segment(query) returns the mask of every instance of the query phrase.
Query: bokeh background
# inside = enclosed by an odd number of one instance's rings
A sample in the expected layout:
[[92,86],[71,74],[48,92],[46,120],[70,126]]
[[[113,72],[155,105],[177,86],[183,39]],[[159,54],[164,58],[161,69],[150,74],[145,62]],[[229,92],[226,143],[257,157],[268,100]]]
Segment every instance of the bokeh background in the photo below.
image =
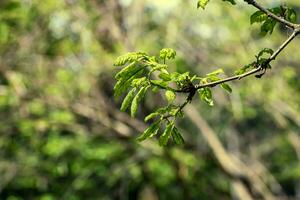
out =
[[[273,34],[261,37],[258,23],[250,27],[249,16],[256,10],[241,1],[234,7],[228,3],[217,0],[210,2],[205,11],[196,9],[197,0],[0,0],[0,199],[7,200],[35,199],[48,200],[60,199],[67,200],[92,199],[143,199],[147,200],[166,199],[199,199],[204,200],[225,199],[300,199],[300,63],[300,38],[296,39],[285,49],[262,79],[252,77],[230,83],[234,91],[230,96],[218,88],[213,88],[215,107],[210,107],[197,98],[185,108],[186,116],[177,122],[186,144],[179,146],[171,143],[165,148],[159,146],[156,138],[138,144],[135,137],[148,126],[143,121],[143,117],[166,101],[164,96],[148,94],[146,99],[140,107],[137,119],[133,119],[127,114],[119,111],[121,100],[113,97],[114,74],[119,70],[113,64],[115,57],[129,51],[143,51],[156,56],[163,46],[177,49],[177,60],[169,63],[171,71],[188,71],[200,75],[222,67],[229,76],[238,68],[255,60],[254,55],[265,47],[276,49],[291,33],[284,26],[277,26]],[[300,11],[300,0],[260,1],[265,6],[272,7],[284,2]]]

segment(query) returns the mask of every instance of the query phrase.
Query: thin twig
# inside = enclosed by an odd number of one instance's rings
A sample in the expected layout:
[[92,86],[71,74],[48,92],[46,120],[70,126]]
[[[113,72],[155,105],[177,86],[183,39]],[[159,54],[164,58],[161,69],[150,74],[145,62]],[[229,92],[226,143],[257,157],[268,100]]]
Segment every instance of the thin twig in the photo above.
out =
[[[245,77],[255,74],[260,71],[263,70],[265,70],[263,72],[264,74],[266,69],[264,67],[268,65],[271,61],[276,59],[276,58],[296,36],[300,33],[300,29],[295,29],[291,35],[288,39],[284,41],[272,55],[268,58],[266,62],[260,65],[260,66],[245,73],[240,75],[237,75],[223,79],[216,81],[204,84],[199,84],[194,86],[193,88],[196,90],[207,87],[213,87],[220,84],[231,81],[235,80],[239,80]],[[180,110],[181,110],[187,105],[188,101],[186,101],[180,106]],[[193,96],[195,92],[196,91],[192,90],[189,92],[185,92],[191,94],[193,91]],[[179,91],[182,92],[184,91]]]
[[197,89],[197,90],[202,88],[209,87],[213,87],[220,84],[231,81],[239,79],[237,80],[239,80],[245,77],[249,76],[253,74],[255,74],[263,69],[261,67],[257,67],[259,68],[256,68],[245,73],[240,75],[236,75],[231,77],[226,78],[216,81],[204,84],[199,84],[194,87]]
[[296,37],[299,32],[299,30],[294,30],[293,32],[285,42],[273,53],[269,59],[271,62],[271,60],[275,60],[278,55],[291,41]]
[[243,0],[246,2],[251,5],[255,7],[266,14],[270,17],[283,24],[284,24],[289,27],[295,30],[296,29],[300,27],[299,24],[295,24],[290,22],[286,20],[282,17],[280,17],[276,15],[256,2],[255,0]]
[[[249,76],[258,72],[262,70],[263,69],[261,65],[260,67],[257,68],[247,72],[243,74],[230,77],[220,80],[204,84],[199,84],[194,87],[197,89],[208,87],[213,87],[219,84],[243,78]],[[296,37],[299,32],[298,30],[295,30],[287,40],[284,41],[272,55],[268,58],[267,63],[263,63],[266,65],[270,63],[271,61],[276,59],[276,58],[289,43]]]
[[178,93],[188,93],[189,95],[184,103],[180,105],[175,115],[167,115],[162,118],[167,119],[170,117],[175,116],[190,102],[194,96],[197,90],[208,87],[213,87],[220,84],[235,80],[239,80],[241,79],[257,73],[261,71],[264,71],[260,75],[264,74],[269,63],[276,59],[276,58],[287,46],[296,36],[300,34],[300,24],[295,24],[288,21],[276,15],[267,9],[266,9],[259,4],[254,0],[244,0],[244,1],[260,10],[266,14],[270,17],[287,26],[293,29],[293,33],[289,36],[265,62],[260,64],[260,65],[253,69],[245,73],[238,75],[233,76],[216,81],[210,82],[211,83],[199,84],[195,85],[191,84],[191,87],[187,89],[175,89],[168,86],[162,86],[157,84],[153,82],[150,82],[151,84],[159,87],[163,89],[171,90]]

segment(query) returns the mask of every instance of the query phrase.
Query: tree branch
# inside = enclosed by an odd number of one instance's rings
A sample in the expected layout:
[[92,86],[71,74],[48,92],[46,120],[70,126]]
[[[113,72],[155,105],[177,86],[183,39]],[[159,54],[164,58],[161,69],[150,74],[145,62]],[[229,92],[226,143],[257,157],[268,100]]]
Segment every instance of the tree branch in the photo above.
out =
[[283,18],[276,15],[270,11],[259,4],[254,0],[243,0],[246,2],[251,5],[255,7],[266,14],[270,17],[283,24],[284,24],[289,27],[295,30],[295,29],[299,29],[300,27],[300,25],[299,24],[295,24],[288,21]]
[[168,120],[169,117],[176,116],[180,112],[181,112],[186,105],[191,102],[197,90],[208,87],[213,87],[223,83],[229,82],[235,80],[239,80],[246,77],[250,76],[259,72],[262,71],[260,75],[260,76],[264,74],[268,65],[280,54],[297,35],[300,34],[300,24],[295,24],[288,21],[283,18],[276,15],[267,9],[263,7],[254,0],[244,0],[244,1],[260,10],[280,23],[281,23],[293,29],[293,31],[291,35],[281,44],[265,62],[259,64],[256,62],[257,66],[254,66],[255,68],[245,73],[238,75],[233,76],[216,81],[211,82],[203,84],[198,84],[194,85],[194,84],[187,85],[187,87],[183,89],[175,89],[171,87],[159,85],[152,81],[150,81],[150,84],[157,87],[179,93],[186,93],[189,95],[188,96],[184,102],[180,106],[177,111],[175,115],[165,115],[163,118]]
[[173,90],[175,91],[183,93],[189,93],[189,95],[187,99],[180,107],[180,111],[186,106],[188,102],[190,102],[195,94],[195,92],[199,89],[207,87],[213,87],[220,84],[235,80],[239,80],[243,78],[257,73],[262,70],[264,70],[262,74],[264,74],[266,69],[265,66],[267,66],[271,61],[276,59],[276,58],[287,46],[300,32],[300,29],[295,29],[293,32],[278,48],[267,60],[267,61],[262,64],[261,64],[256,68],[249,71],[243,74],[239,75],[232,76],[230,77],[204,84],[192,85],[192,87],[188,90]]

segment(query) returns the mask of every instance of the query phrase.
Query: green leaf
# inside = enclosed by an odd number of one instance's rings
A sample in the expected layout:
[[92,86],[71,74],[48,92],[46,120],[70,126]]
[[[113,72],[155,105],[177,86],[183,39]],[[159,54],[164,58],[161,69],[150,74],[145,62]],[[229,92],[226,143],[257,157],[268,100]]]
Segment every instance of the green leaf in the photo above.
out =
[[170,74],[164,73],[160,73],[159,75],[159,79],[160,78],[165,81],[171,81],[172,79]]
[[271,66],[269,63],[269,60],[266,58],[260,58],[257,63],[263,68],[269,68],[270,70]]
[[207,74],[207,76],[215,76],[220,74],[224,74],[224,70],[222,69],[218,69],[212,72]]
[[235,74],[238,75],[244,74],[247,70],[248,69],[254,66],[255,66],[256,62],[252,62],[252,63],[245,65],[241,68],[235,71]]
[[207,88],[203,88],[199,90],[198,91],[199,94],[201,99],[207,103],[209,104],[207,105],[213,106],[214,104],[212,97],[212,94],[211,89],[206,87]]
[[152,88],[152,92],[155,93],[159,92],[160,88],[161,87],[155,86]]
[[275,52],[271,49],[269,48],[264,48],[264,49],[260,51],[257,57],[260,58],[262,56],[264,55],[262,54],[267,54],[271,55]]
[[140,77],[142,78],[137,78],[132,81],[131,84],[132,87],[139,87],[144,86],[149,84],[149,83],[146,77]]
[[144,96],[146,92],[149,87],[150,86],[143,86],[145,87],[141,87],[141,88],[135,97],[133,98],[131,106],[131,117],[135,117],[137,112],[138,106],[141,100]]
[[123,93],[130,87],[131,83],[131,81],[135,78],[133,77],[132,77],[128,79],[122,79],[118,80],[114,87],[114,96],[117,97],[118,97]]
[[232,91],[231,87],[227,84],[225,83],[223,83],[220,85],[221,87],[222,88],[228,92],[229,93],[233,92]]
[[166,128],[162,135],[160,136],[159,140],[159,144],[162,146],[166,146],[173,130],[174,126],[174,122],[170,122],[166,127]]
[[144,67],[140,65],[139,64],[138,66],[136,62],[134,62],[125,67],[115,75],[116,80],[117,79],[124,78],[128,78],[130,77],[138,71],[142,69]]
[[168,85],[168,83],[162,80],[151,80],[150,82],[154,85],[159,87],[162,88],[166,88]]
[[175,143],[178,144],[183,144],[184,143],[184,139],[183,138],[176,127],[174,127],[172,133],[172,137]]
[[291,8],[287,8],[286,12],[285,13],[285,19],[293,23],[296,23],[297,19],[297,14],[295,10]]
[[220,80],[222,78],[220,78],[215,75],[212,75],[206,78],[208,79],[212,82]]
[[233,5],[235,5],[237,3],[233,0],[222,0],[225,1],[229,2]]
[[165,72],[168,67],[166,64],[152,63],[150,64],[152,65],[148,65],[152,68],[151,71],[151,72],[158,71]]
[[263,36],[267,34],[267,33],[272,34],[273,31],[276,24],[276,21],[273,19],[269,17],[264,21],[264,22],[261,27],[261,33]]
[[176,95],[173,91],[169,90],[168,89],[165,93],[165,95],[169,103],[173,102],[176,97]]
[[128,94],[127,94],[122,103],[121,108],[121,109],[119,110],[124,111],[128,108],[132,101],[133,100],[136,89],[137,88],[133,88],[133,90],[132,88]]
[[172,105],[167,105],[169,106],[159,108],[154,112],[161,114],[162,115],[171,110],[169,109],[172,109]]
[[259,11],[254,12],[251,16],[250,19],[250,23],[252,24],[258,22],[256,23],[260,23],[266,20],[268,16],[263,12],[259,10]]
[[170,48],[165,48],[161,50],[160,51],[160,58],[163,59],[174,59],[176,55],[176,51]]
[[160,113],[156,112],[152,112],[154,113],[151,113],[145,117],[144,121],[146,122],[155,117],[158,115],[160,115]]
[[209,0],[199,0],[197,4],[197,8],[201,8],[200,7],[203,9],[205,9],[206,5],[208,4]]
[[118,57],[115,61],[114,65],[117,66],[122,66],[126,64],[126,63],[130,63],[135,61],[139,61],[142,58],[146,57],[146,54],[141,52],[131,52],[127,53]]
[[115,85],[114,88],[114,93],[115,97],[118,97],[128,89],[131,85],[132,81],[142,74],[144,70],[143,69],[145,68],[141,68],[133,74],[132,73],[131,77],[126,77],[128,76],[119,79]]
[[281,16],[283,11],[281,6],[277,6],[279,7],[275,7],[270,9],[267,9],[276,15],[279,16]]
[[136,139],[140,142],[143,141],[148,138],[152,137],[157,134],[158,130],[159,130],[160,124],[161,121],[159,121],[161,120],[157,121],[150,125],[150,126],[142,133],[143,134]]

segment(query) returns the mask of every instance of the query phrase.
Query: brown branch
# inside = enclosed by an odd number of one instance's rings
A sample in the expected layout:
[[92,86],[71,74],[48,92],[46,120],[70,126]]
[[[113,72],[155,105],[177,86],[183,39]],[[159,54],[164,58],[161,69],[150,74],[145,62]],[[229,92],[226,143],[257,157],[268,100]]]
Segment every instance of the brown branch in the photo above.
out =
[[295,30],[295,29],[299,29],[300,27],[300,25],[299,24],[295,24],[290,22],[286,20],[282,17],[280,17],[276,15],[256,2],[255,0],[243,0],[246,2],[251,5],[255,7],[259,10],[263,12],[268,16],[285,25]]
[[271,61],[276,59],[276,58],[285,47],[297,36],[298,33],[299,35],[300,29],[297,29],[293,31],[293,32],[285,42],[270,56],[269,60],[271,63]]
[[[199,84],[194,87],[197,89],[208,87],[213,87],[219,84],[235,80],[238,80],[251,75],[255,74],[263,69],[264,66],[259,66],[259,67],[247,72],[243,74],[230,77],[220,80],[204,84]],[[288,39],[283,42],[278,48],[268,59],[266,63],[264,63],[265,66],[271,62],[271,61],[276,59],[276,58],[284,49],[300,32],[300,30],[294,30],[292,34],[288,37]]]
[[235,80],[239,80],[245,77],[255,74],[263,69],[261,68],[263,67],[259,67],[257,68],[256,68],[252,70],[240,75],[236,75],[231,77],[226,78],[216,81],[204,84],[199,84],[194,87],[197,89],[197,90],[202,88],[209,87],[213,87],[220,84],[231,81]]
[[[177,92],[182,92],[189,93],[189,95],[188,99],[190,99],[191,100],[194,95],[196,90],[207,87],[213,87],[220,84],[235,80],[239,80],[246,77],[257,73],[258,72],[262,70],[264,70],[263,72],[264,74],[266,69],[265,66],[266,66],[273,60],[277,59],[276,58],[296,36],[300,33],[300,29],[295,29],[293,32],[278,48],[267,60],[267,61],[260,65],[260,66],[245,73],[240,75],[237,75],[208,83],[204,84],[193,85],[190,89],[191,90],[182,91],[184,90],[180,90]],[[180,106],[180,110],[181,110],[187,105],[188,101],[186,101]]]
[[276,59],[276,58],[288,45],[299,33],[300,35],[300,24],[295,24],[288,21],[276,15],[270,11],[264,8],[254,0],[243,0],[246,2],[251,5],[252,5],[268,15],[270,17],[271,17],[281,23],[284,24],[293,29],[292,33],[277,49],[266,61],[257,66],[253,69],[245,73],[238,75],[233,76],[216,81],[211,82],[203,84],[197,84],[195,85],[191,83],[191,84],[186,87],[188,88],[180,89],[175,89],[171,87],[167,86],[163,86],[150,81],[150,84],[157,87],[179,93],[187,93],[189,94],[184,103],[182,103],[175,114],[176,115],[167,115],[163,117],[164,119],[168,120],[168,118],[174,116],[175,118],[177,114],[182,111],[185,106],[190,102],[191,102],[197,90],[208,87],[213,87],[217,85],[235,80],[239,80],[257,73],[261,71],[263,71],[261,75],[265,73],[267,67],[270,63],[271,62]]

